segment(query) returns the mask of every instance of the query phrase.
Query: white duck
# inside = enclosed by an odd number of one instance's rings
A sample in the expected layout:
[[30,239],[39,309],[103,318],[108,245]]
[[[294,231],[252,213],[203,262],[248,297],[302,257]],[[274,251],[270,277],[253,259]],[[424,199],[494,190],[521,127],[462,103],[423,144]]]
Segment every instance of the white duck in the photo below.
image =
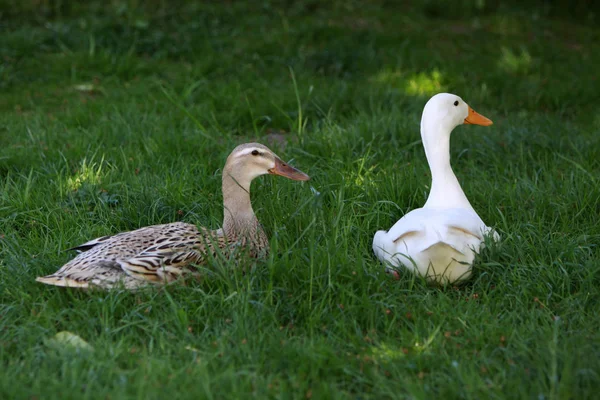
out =
[[484,235],[493,234],[494,240],[499,240],[499,235],[492,229],[486,226],[470,204],[451,168],[449,147],[451,131],[460,124],[472,124],[486,126],[492,125],[492,121],[476,112],[458,96],[446,93],[441,93],[432,97],[424,107],[421,123],[421,135],[432,178],[431,190],[423,208],[411,211],[402,218],[388,231],[378,231],[374,236],[373,249],[377,257],[383,262],[387,263],[390,270],[401,265],[435,283],[448,284],[468,279],[471,274],[473,260],[483,245]]

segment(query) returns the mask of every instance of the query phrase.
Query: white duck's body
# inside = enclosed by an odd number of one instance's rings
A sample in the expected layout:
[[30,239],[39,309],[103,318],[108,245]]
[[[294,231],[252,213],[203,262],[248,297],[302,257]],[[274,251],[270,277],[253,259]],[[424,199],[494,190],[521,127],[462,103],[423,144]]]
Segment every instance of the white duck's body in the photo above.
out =
[[484,224],[469,202],[451,168],[449,146],[451,131],[458,125],[464,123],[484,125],[492,125],[490,120],[476,113],[457,96],[443,93],[432,97],[425,106],[421,123],[422,139],[432,176],[431,190],[427,202],[422,208],[411,211],[402,218],[388,231],[377,231],[373,241],[373,250],[379,259],[388,264],[388,268],[403,266],[433,282],[445,284],[465,280],[470,278],[473,260],[483,245],[485,235],[493,234],[495,240],[499,240],[498,234]]

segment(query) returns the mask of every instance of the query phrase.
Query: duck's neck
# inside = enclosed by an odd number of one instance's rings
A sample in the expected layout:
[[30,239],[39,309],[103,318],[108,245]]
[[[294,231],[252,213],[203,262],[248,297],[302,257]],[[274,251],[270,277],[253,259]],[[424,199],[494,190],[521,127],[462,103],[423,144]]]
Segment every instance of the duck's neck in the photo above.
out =
[[252,208],[250,196],[250,180],[242,178],[235,179],[244,174],[235,174],[235,171],[225,169],[223,173],[222,184],[224,211],[223,232],[228,236],[232,238],[255,235],[260,228],[260,225]]
[[430,168],[432,178],[431,189],[427,200],[423,208],[462,208],[473,209],[465,195],[451,167],[450,160],[450,135],[453,127],[448,127],[432,122],[423,121],[421,127],[422,139],[426,155]]

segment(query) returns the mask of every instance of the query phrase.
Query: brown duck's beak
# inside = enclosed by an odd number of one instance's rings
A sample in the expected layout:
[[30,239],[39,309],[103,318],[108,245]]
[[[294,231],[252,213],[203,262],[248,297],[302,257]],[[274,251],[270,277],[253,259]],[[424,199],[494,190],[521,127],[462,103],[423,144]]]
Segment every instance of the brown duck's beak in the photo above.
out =
[[475,111],[470,107],[469,108],[467,119],[466,117],[463,124],[471,124],[485,126],[489,126],[493,124],[491,120]]
[[276,157],[275,160],[275,166],[268,170],[269,174],[278,175],[289,178],[289,179],[299,181],[307,181],[311,178],[309,176],[301,171],[290,166],[285,163],[280,159]]

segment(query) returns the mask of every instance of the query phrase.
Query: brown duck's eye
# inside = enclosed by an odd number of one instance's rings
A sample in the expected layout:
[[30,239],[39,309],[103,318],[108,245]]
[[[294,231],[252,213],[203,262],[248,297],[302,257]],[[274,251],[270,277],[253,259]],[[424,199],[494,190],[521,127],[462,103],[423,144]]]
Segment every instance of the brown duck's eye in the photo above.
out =
[[454,106],[458,106],[459,102],[457,101],[455,101],[454,104]]
[[260,154],[258,150],[253,150],[251,154],[254,156],[256,156]]

